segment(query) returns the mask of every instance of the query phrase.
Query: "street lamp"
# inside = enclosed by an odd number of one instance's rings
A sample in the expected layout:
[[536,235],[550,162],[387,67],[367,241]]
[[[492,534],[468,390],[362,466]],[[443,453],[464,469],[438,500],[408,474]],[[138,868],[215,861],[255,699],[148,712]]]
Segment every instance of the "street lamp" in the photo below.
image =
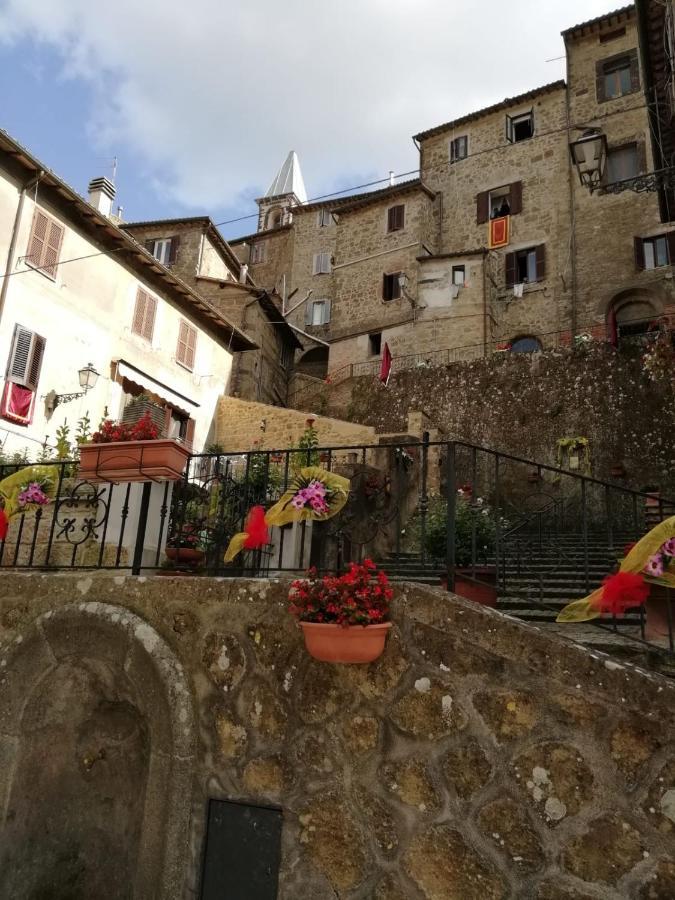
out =
[[599,187],[604,173],[607,156],[607,139],[605,135],[596,129],[587,129],[580,138],[570,144],[570,150],[573,162],[578,172],[581,184],[588,188],[591,193]]
[[54,410],[59,404],[66,403],[83,396],[96,386],[99,375],[91,362],[84,367],[78,370],[79,383],[82,390],[79,392],[61,394],[51,391],[45,398],[47,409]]

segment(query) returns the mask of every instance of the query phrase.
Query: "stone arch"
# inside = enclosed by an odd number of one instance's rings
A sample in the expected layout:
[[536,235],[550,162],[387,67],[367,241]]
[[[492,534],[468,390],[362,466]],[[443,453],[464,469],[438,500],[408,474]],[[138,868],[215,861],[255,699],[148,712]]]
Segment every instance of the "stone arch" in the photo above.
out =
[[273,206],[268,211],[266,215],[265,226],[266,229],[270,229],[280,227],[283,223],[284,208],[280,206]]
[[192,797],[191,776],[195,731],[191,693],[183,668],[166,643],[148,623],[122,607],[86,601],[44,613],[0,651],[0,820],[3,836],[0,846],[0,894],[22,900],[35,897],[46,883],[53,899],[84,900],[88,897],[171,900],[184,897]]
[[321,346],[310,349],[302,355],[296,364],[295,369],[297,373],[324,379],[328,372],[329,348]]
[[512,339],[511,344],[511,351],[518,353],[527,353],[538,352],[542,350],[542,345],[539,339],[531,335],[526,334],[522,334]]

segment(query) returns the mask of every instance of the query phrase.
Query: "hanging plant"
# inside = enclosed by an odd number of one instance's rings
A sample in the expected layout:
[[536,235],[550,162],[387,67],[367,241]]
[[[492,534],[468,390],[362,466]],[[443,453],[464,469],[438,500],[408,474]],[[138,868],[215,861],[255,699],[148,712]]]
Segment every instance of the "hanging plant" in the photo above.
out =
[[[589,439],[585,437],[567,437],[558,439],[556,443],[557,448],[556,459],[557,465],[562,468],[566,458],[567,460],[569,469],[576,468],[581,470],[590,471],[590,460]],[[571,463],[575,457],[577,461],[577,465]]]

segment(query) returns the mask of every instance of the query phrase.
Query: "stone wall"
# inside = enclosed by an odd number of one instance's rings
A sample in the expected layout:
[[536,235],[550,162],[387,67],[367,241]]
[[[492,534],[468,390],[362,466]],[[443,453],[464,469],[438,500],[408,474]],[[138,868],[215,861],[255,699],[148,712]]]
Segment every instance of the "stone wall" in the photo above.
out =
[[282,807],[283,820],[279,900],[507,900],[665,900],[675,895],[675,687],[672,682],[547,635],[499,614],[420,586],[401,586],[393,608],[393,626],[383,658],[368,666],[327,665],[310,660],[285,606],[286,587],[275,582],[10,573],[4,576],[0,608],[0,736],[3,839],[0,854],[0,895],[25,900],[43,890],[107,900],[124,895],[179,900],[198,897],[208,797]]
[[[255,449],[284,449],[297,446],[299,439],[306,428],[307,413],[223,396],[219,402],[216,424],[215,442],[221,445],[226,452],[240,452]],[[373,427],[321,416],[315,422],[321,447],[359,445],[369,445],[377,443]],[[260,429],[264,420],[265,430]]]
[[456,363],[446,367],[416,368],[392,376],[386,389],[374,376],[354,379],[349,393],[346,384],[324,388],[328,412],[377,427],[378,431],[404,430],[409,411],[424,410],[447,437],[485,446],[548,464],[556,463],[556,443],[559,438],[581,436],[589,438],[592,475],[606,478],[612,466],[621,462],[628,472],[627,483],[636,488],[659,483],[663,490],[675,491],[675,400],[671,383],[651,383],[643,373],[639,349],[617,352],[607,344],[595,344],[584,350],[551,350],[533,354],[499,353],[468,363]]

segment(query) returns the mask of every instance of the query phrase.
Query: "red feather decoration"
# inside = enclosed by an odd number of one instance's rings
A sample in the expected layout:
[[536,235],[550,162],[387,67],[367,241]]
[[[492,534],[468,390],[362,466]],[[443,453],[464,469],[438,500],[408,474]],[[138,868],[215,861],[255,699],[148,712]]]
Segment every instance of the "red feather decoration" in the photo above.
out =
[[611,613],[620,616],[629,608],[642,605],[649,595],[650,589],[649,585],[640,574],[621,571],[605,578],[603,592],[597,606],[601,611]]
[[6,538],[8,532],[9,522],[6,514],[3,509],[0,509],[0,541],[4,541]]
[[244,546],[245,549],[256,549],[262,546],[270,543],[269,531],[265,521],[265,509],[261,506],[253,506],[249,512],[245,528],[247,536]]

